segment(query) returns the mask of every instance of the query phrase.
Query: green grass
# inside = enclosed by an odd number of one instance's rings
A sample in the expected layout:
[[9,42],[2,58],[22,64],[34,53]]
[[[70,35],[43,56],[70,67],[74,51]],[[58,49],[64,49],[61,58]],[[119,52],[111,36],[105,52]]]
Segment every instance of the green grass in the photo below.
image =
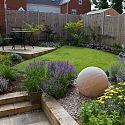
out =
[[87,48],[75,47],[63,46],[65,47],[62,47],[50,53],[34,58],[23,62],[15,66],[16,68],[20,70],[24,70],[26,66],[28,66],[29,63],[33,62],[34,59],[39,61],[43,60],[50,61],[66,61],[66,60],[75,67],[78,72],[79,72],[84,68],[88,67],[89,66],[94,66],[99,67],[103,69],[108,68],[111,64],[116,62],[117,60],[117,56],[110,53],[105,52],[92,49]]

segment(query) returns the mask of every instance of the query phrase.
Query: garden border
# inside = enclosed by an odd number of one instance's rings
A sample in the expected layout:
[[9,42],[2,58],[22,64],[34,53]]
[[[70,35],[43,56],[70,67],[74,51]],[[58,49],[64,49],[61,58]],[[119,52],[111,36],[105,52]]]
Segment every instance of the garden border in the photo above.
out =
[[42,101],[42,108],[44,112],[48,118],[51,124],[54,125],[79,125],[68,113],[54,98],[45,94],[43,94],[41,98],[43,99],[41,99]]

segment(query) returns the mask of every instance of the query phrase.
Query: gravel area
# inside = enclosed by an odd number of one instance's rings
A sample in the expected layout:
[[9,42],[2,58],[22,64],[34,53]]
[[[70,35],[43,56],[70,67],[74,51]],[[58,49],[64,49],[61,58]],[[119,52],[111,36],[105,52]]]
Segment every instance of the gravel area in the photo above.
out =
[[82,105],[82,102],[85,101],[91,101],[92,99],[93,98],[89,98],[84,96],[80,94],[75,86],[71,86],[68,90],[65,96],[65,97],[62,98],[57,100],[64,108],[66,111],[67,109],[67,111],[77,122],[79,119],[79,115],[80,109]]

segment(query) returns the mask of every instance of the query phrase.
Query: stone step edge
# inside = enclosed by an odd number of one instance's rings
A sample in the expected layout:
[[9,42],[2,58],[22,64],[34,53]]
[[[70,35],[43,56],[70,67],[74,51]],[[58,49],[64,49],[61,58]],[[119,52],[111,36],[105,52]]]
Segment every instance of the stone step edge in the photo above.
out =
[[40,121],[40,122],[29,124],[27,125],[49,125],[51,124],[47,122],[49,121]]
[[79,125],[68,113],[55,99],[50,96],[49,96],[45,94],[43,94],[42,97],[42,101],[41,105],[42,103],[42,108],[44,112],[48,118],[51,124],[54,125]]
[[40,109],[40,105],[39,104],[31,105],[31,103],[27,101],[26,102],[22,102],[18,103],[10,104],[0,106],[0,117],[11,116],[9,115],[14,115],[26,112],[38,109]]
[[0,95],[0,105],[9,104],[17,102],[26,101],[28,100],[28,93],[27,95],[26,91],[21,91],[23,92],[18,92],[10,93],[2,95]]

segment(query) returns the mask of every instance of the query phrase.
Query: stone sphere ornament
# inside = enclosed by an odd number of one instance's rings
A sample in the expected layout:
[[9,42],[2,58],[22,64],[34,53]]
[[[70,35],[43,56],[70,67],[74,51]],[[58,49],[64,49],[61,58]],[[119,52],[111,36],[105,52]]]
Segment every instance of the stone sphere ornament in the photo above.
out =
[[79,74],[76,80],[76,87],[78,88],[79,92],[85,96],[90,97],[97,97],[103,95],[105,90],[109,87],[110,83],[109,84],[108,78],[105,72],[101,69],[97,67],[88,67],[84,69],[79,73]]

